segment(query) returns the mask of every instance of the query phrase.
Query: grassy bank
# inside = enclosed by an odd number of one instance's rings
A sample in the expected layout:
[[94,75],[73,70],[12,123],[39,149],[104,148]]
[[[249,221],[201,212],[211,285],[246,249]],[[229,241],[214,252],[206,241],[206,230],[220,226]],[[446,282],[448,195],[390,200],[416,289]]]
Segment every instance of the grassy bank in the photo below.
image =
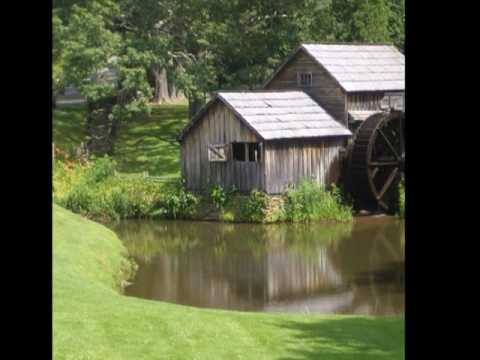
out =
[[129,270],[124,248],[115,234],[106,228],[54,205],[53,210],[54,227],[53,250],[53,295],[54,359],[271,359],[403,359],[403,341],[404,323],[403,318],[395,317],[289,315],[234,312],[200,309],[121,296],[116,289],[121,279]]
[[[188,108],[186,104],[173,104],[169,105],[154,105],[150,116],[142,116],[132,121],[123,123],[120,125],[115,142],[115,148],[113,158],[118,163],[118,172],[137,173],[147,171],[152,175],[166,177],[175,177],[180,175],[180,151],[176,137],[188,120]],[[53,110],[53,140],[57,146],[66,151],[71,151],[85,139],[85,105],[67,106],[59,107]]]

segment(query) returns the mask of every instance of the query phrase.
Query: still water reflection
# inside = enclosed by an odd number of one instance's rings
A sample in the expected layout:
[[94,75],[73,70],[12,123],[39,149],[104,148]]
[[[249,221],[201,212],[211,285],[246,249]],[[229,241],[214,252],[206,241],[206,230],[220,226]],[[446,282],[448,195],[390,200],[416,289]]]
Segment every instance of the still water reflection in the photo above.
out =
[[125,291],[126,295],[194,306],[255,311],[308,312],[358,314],[398,314],[404,312],[404,222],[390,217],[372,218],[356,218],[354,225],[296,224],[254,225],[250,224],[227,224],[212,222],[161,221],[123,221],[115,229],[139,265],[139,269],[133,282]]

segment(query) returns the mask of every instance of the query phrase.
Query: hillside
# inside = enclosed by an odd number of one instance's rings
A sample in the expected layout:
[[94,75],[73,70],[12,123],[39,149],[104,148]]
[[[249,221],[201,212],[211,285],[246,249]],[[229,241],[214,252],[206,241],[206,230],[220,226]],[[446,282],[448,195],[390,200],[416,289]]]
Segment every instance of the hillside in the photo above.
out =
[[[180,162],[179,145],[175,138],[188,120],[188,107],[184,104],[174,105],[161,105],[152,107],[151,117],[140,117],[130,122],[122,123],[118,132],[115,144],[115,150],[113,158],[117,161],[119,172],[137,173],[147,171],[152,175],[169,177],[180,175]],[[60,148],[67,151],[71,151],[85,139],[84,122],[85,110],[84,106],[64,106],[53,110],[53,142]]]

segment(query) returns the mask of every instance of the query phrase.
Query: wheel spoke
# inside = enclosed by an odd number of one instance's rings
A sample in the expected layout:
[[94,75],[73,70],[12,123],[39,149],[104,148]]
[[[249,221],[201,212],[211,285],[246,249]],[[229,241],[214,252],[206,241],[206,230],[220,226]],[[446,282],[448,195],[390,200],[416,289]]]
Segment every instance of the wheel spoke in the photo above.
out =
[[391,185],[395,178],[397,173],[398,173],[399,169],[398,167],[397,167],[393,169],[386,181],[380,192],[377,196],[377,200],[380,200],[384,195]]
[[396,150],[386,136],[381,129],[378,129],[378,131],[382,136],[390,149],[393,153],[397,159],[398,160],[400,160],[400,157]]
[[394,166],[398,166],[399,164],[399,162],[397,161],[385,161],[381,162],[375,161],[377,162],[369,162],[369,166],[372,167],[379,167]]

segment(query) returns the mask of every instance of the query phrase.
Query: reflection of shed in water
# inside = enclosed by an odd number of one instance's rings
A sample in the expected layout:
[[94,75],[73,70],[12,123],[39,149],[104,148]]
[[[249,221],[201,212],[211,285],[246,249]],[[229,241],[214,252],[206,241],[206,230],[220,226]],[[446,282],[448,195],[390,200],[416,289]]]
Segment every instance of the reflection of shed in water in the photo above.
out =
[[293,253],[283,248],[278,248],[263,254],[259,259],[247,253],[217,257],[210,253],[198,253],[197,249],[184,254],[168,256],[160,255],[153,264],[142,266],[139,271],[149,272],[150,276],[139,274],[139,278],[148,279],[149,276],[152,280],[134,284],[136,293],[141,292],[147,297],[178,303],[209,307],[252,309],[262,307],[265,303],[303,296],[314,293],[320,289],[332,291],[340,286],[342,282],[341,278],[328,262],[326,248],[320,248],[316,257],[305,259],[302,255]]
[[[134,250],[138,251],[142,248],[157,249],[156,253],[150,254],[145,259],[152,257],[149,263],[141,264],[136,280],[127,293],[135,296],[203,307],[251,310],[282,311],[305,311],[331,313],[354,313],[389,314],[403,312],[403,273],[404,249],[402,243],[403,230],[395,222],[388,225],[364,223],[371,220],[362,220],[352,228],[332,228],[321,224],[273,226],[225,225],[210,223],[183,223],[178,226],[173,223],[151,226],[152,234],[144,234],[143,239],[149,239],[148,244],[136,243]],[[147,232],[148,227],[143,226],[142,231]]]

